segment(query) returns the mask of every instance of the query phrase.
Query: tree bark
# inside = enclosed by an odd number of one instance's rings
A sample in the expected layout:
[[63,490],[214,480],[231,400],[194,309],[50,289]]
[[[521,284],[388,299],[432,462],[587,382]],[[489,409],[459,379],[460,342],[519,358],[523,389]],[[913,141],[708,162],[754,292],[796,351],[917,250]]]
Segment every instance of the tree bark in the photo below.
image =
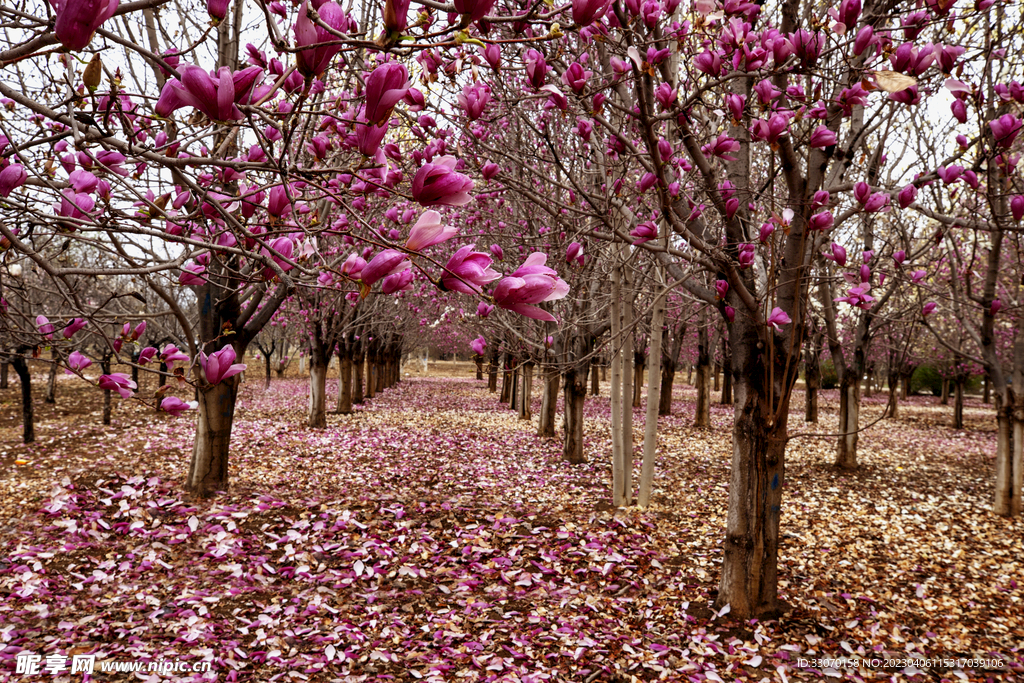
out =
[[637,504],[642,507],[648,506],[651,499],[656,462],[658,417],[661,393],[662,329],[664,325],[665,311],[664,297],[659,294],[654,303],[651,327],[651,341],[649,361],[643,456]]
[[702,313],[701,324],[698,334],[698,353],[696,373],[696,382],[697,394],[694,424],[696,428],[710,428],[711,357],[709,345],[706,314]]
[[[987,405],[991,403],[991,387],[990,378],[987,372],[986,373],[983,380],[983,403]],[[0,388],[5,388],[5,384],[0,384]]]
[[891,373],[888,377],[888,401],[886,409],[886,418],[898,419],[898,406],[899,376]]
[[9,362],[5,360],[6,361],[0,362],[0,389],[7,389],[9,386]]
[[957,375],[955,382],[954,412],[953,423],[953,428],[959,430],[964,428],[964,391],[966,378]]
[[555,418],[557,406],[557,400],[560,382],[560,375],[556,368],[553,366],[547,369],[539,423],[537,437],[555,438]]
[[496,393],[497,389],[498,365],[498,355],[497,351],[492,351],[490,358],[488,369],[488,391],[491,393]]
[[586,461],[583,445],[583,411],[587,388],[579,370],[574,368],[565,373],[564,402],[564,415],[563,426],[564,430],[563,451],[563,458],[571,464],[580,464]]
[[499,402],[506,404],[508,403],[512,386],[512,375],[510,365],[510,358],[508,353],[505,353],[503,360],[503,364],[502,382]]
[[[111,424],[112,410],[112,394],[111,390],[103,390],[102,419],[102,424],[108,426]],[[111,364],[109,359],[105,359],[101,361],[101,372],[104,374],[110,374],[111,370]]]
[[197,433],[185,488],[191,493],[204,498],[228,489],[228,456],[231,432],[239,382],[237,375],[215,384],[204,387],[198,393]]
[[633,387],[632,408],[640,408],[642,405],[642,397],[644,384],[643,379],[646,360],[642,352],[634,351],[633,379],[634,377]]
[[591,381],[590,392],[592,396],[600,396],[600,374],[603,369],[599,364],[599,359],[595,356],[591,361],[590,370],[590,379]]
[[[58,371],[58,363],[59,355],[55,348],[51,348],[51,362],[48,377],[47,391],[43,401],[48,404],[56,404],[56,383]],[[137,377],[137,369],[133,368],[135,374]]]
[[354,378],[353,403],[358,405],[363,404],[365,400],[364,393],[364,381],[365,359],[364,352],[360,351],[355,355],[353,364]]
[[534,363],[527,362],[522,366],[521,373],[521,395],[519,401],[519,419],[524,420],[532,420],[532,395],[533,373]]
[[343,350],[340,355],[339,362],[339,382],[338,400],[336,408],[336,414],[351,414],[353,398],[352,393],[352,372],[353,368],[352,355],[350,350]]
[[844,469],[857,469],[857,445],[859,437],[860,381],[851,370],[847,370],[840,384],[839,433],[835,466]]
[[478,380],[483,380],[483,356],[478,354],[474,356],[475,368],[476,372],[475,379]]
[[14,356],[11,363],[19,379],[21,387],[23,422],[23,442],[27,444],[35,441],[34,419],[31,384],[31,376],[26,359],[20,354],[25,351],[19,351],[19,355]]
[[[773,424],[774,415],[764,413],[769,403],[767,389],[764,385],[764,368],[757,362],[746,363],[734,361],[734,394],[733,456],[730,478],[727,529],[722,570],[716,607],[731,606],[732,613],[740,617],[777,615],[782,609],[777,596],[778,573],[777,568],[782,485],[784,481],[784,459],[787,410],[780,411],[780,419]],[[740,350],[734,345],[734,355]],[[752,344],[750,351],[757,353]]]
[[950,382],[949,378],[943,378],[941,384],[941,392],[940,405],[948,405],[949,401],[950,387]]
[[673,383],[676,372],[676,364],[671,358],[662,358],[659,406],[659,415],[671,415]]
[[327,366],[316,352],[311,353],[309,369],[310,389],[308,411],[308,426],[313,429],[325,429],[327,425],[326,416],[326,388]]
[[820,388],[821,377],[819,361],[820,349],[817,343],[817,336],[809,344],[806,352],[805,365],[805,423],[818,423],[818,392]]

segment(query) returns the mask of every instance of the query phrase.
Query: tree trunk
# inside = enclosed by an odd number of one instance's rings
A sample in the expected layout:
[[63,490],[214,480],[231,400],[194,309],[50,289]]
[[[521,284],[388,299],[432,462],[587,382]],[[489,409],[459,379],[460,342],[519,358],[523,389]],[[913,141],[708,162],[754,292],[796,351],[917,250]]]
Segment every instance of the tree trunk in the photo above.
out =
[[586,461],[583,446],[583,411],[587,388],[580,371],[574,368],[565,374],[564,400],[564,413],[563,426],[564,430],[563,451],[563,459],[573,464],[580,464]]
[[913,373],[905,373],[901,375],[900,390],[900,399],[905,401],[909,399],[911,378]]
[[503,360],[503,366],[501,390],[499,399],[501,403],[506,404],[509,402],[509,397],[512,386],[512,380],[509,357],[507,353],[506,353]]
[[476,371],[475,380],[483,380],[483,355],[475,355],[474,358]]
[[6,361],[0,362],[0,389],[7,389],[9,386],[9,362],[5,360]]
[[637,505],[647,507],[651,499],[656,462],[658,415],[660,405],[661,387],[662,335],[661,331],[664,325],[665,309],[664,296],[662,291],[655,300],[652,316],[646,411],[645,421],[643,455]]
[[950,380],[947,378],[943,378],[941,384],[941,394],[940,405],[948,405],[949,401],[950,385]]
[[546,370],[545,383],[537,437],[555,438],[555,419],[560,379],[560,375],[555,367],[551,367]]
[[623,330],[626,331],[622,356],[623,374],[621,399],[622,411],[622,428],[621,432],[622,444],[623,485],[622,494],[622,505],[629,506],[632,501],[632,475],[634,451],[633,432],[633,388],[635,381],[633,370],[634,366],[632,361],[634,348],[634,338],[632,333],[627,331],[633,324],[634,311],[632,303],[627,300],[624,306],[624,321]]
[[354,378],[353,403],[358,405],[363,404],[365,400],[364,395],[364,381],[365,359],[364,353],[361,352],[355,355],[353,364]]
[[759,362],[746,363],[733,361],[735,403],[734,407],[733,452],[730,480],[727,525],[723,563],[716,609],[730,604],[732,615],[741,618],[777,615],[781,610],[777,593],[778,573],[777,569],[781,496],[783,487],[786,426],[786,411],[781,411],[779,421],[772,425],[773,415],[763,413],[769,404],[767,389],[764,385],[764,371]]
[[598,358],[596,357],[592,359],[590,367],[590,379],[591,381],[590,392],[592,396],[600,396],[600,374],[603,369],[599,364]]
[[845,370],[840,384],[839,433],[835,466],[844,469],[857,469],[857,446],[859,435],[860,381],[851,370]]
[[899,376],[890,374],[888,378],[888,401],[886,409],[886,418],[898,419],[898,406]]
[[687,374],[686,383],[689,387],[693,385],[693,370],[694,368],[692,363],[688,362],[686,363],[687,369]]
[[321,354],[311,353],[309,369],[310,387],[308,414],[308,426],[313,429],[325,429],[327,425],[326,416],[326,388],[327,366],[319,356]]
[[48,377],[47,391],[43,401],[48,404],[56,404],[56,383],[58,371],[58,363],[59,355],[55,348],[51,348],[51,362]]
[[953,422],[953,428],[959,430],[964,428],[964,400],[965,378],[958,376],[955,381],[954,415]]
[[697,428],[710,428],[711,362],[706,316],[702,314],[701,325],[698,335],[698,354],[696,376],[697,395],[694,425]]
[[520,402],[520,388],[522,371],[520,366],[516,365],[512,371],[512,381],[509,399],[509,408],[512,410],[518,410]]
[[265,389],[270,389],[272,377],[271,373],[272,365],[272,361],[271,354],[264,354],[265,368]]
[[671,415],[673,383],[676,372],[676,366],[675,362],[668,358],[662,358],[659,404],[659,415]]
[[498,353],[495,351],[490,355],[490,359],[488,369],[488,391],[491,393],[496,393],[497,389],[498,365]]
[[[103,390],[102,419],[102,424],[108,426],[111,424],[112,410],[112,392],[109,390]],[[111,365],[110,360],[102,360],[100,364],[102,374],[110,374],[111,370]]]
[[[994,501],[992,510],[994,514],[1009,517],[1021,515],[1021,497],[1022,475],[1024,471],[1024,414],[1024,406],[1019,398],[1013,399],[1014,392],[1010,392],[1010,400],[1005,400],[997,389],[995,396],[997,419],[996,475]],[[1014,399],[1018,405],[1014,412]]]
[[646,360],[643,353],[635,352],[634,357],[633,376],[634,380],[633,385],[633,389],[632,408],[640,408],[642,405],[642,398],[644,382],[643,381]]
[[733,403],[732,388],[733,383],[730,369],[731,363],[729,346],[724,332],[720,335],[722,342],[722,348],[721,350],[723,359],[722,370],[723,374],[722,387],[722,391],[720,399],[720,404],[725,405],[730,405]]
[[[990,379],[987,371],[983,380],[983,403],[987,405],[991,403],[991,388]],[[1,384],[0,388],[5,388],[7,384]]]
[[352,393],[352,373],[353,367],[351,351],[344,351],[340,354],[339,367],[339,382],[338,400],[335,413],[340,414],[351,414],[353,398]]
[[231,432],[239,382],[236,375],[217,384],[204,387],[198,391],[198,413],[196,427],[196,436],[188,475],[185,487],[191,494],[206,498],[228,489],[228,458]]
[[863,396],[866,398],[870,398],[872,395],[872,388],[874,376],[870,371],[865,378],[863,388]]
[[377,386],[377,373],[378,373],[376,352],[367,354],[366,369],[366,381],[364,398],[370,399],[375,398]]
[[721,368],[720,363],[716,362],[713,365],[713,391],[720,391],[720,372]]
[[820,386],[820,367],[818,363],[818,358],[817,351],[813,348],[808,352],[808,356],[805,362],[805,422],[812,423],[818,423],[818,393]]
[[27,444],[35,441],[33,405],[32,401],[31,376],[26,359],[20,353],[13,357],[11,363],[18,377],[21,387],[23,422],[23,442]]
[[534,363],[527,362],[522,366],[521,390],[521,394],[519,402],[519,419],[524,420],[532,420],[532,393],[533,373]]

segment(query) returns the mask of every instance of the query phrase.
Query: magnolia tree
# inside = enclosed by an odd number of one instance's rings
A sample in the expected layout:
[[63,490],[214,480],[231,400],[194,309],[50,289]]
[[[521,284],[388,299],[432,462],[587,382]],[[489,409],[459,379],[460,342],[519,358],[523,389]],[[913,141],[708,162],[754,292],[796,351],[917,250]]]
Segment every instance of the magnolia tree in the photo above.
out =
[[[940,1],[886,4],[845,0],[832,7],[798,0],[777,3],[624,1],[581,0],[554,10],[545,33],[526,21],[480,25],[478,51],[464,46],[454,68],[440,56],[432,69],[455,72],[463,118],[462,146],[496,166],[496,179],[553,215],[569,213],[592,228],[580,243],[584,253],[602,256],[610,273],[612,338],[621,335],[624,266],[629,267],[634,247],[653,253],[669,284],[685,288],[728,323],[729,355],[735,400],[729,515],[719,601],[741,615],[768,614],[777,609],[777,557],[789,404],[808,330],[808,303],[824,278],[842,285],[822,290],[832,306],[864,312],[866,321],[842,315],[835,320],[864,327],[870,340],[876,318],[897,289],[915,284],[915,269],[907,272],[897,253],[913,267],[930,259],[910,217],[903,228],[889,218],[927,204],[917,190],[941,176],[910,149],[913,120],[962,87],[948,80],[992,59],[987,28],[1005,21],[1003,5],[984,0],[973,6]],[[1017,118],[992,110],[979,115],[979,140],[989,139],[993,124],[1004,149]],[[498,44],[505,35],[532,38],[530,46]],[[844,362],[849,381],[861,374],[856,363]],[[500,86],[486,79],[496,69],[503,76]],[[854,251],[854,257],[843,262],[838,247]],[[1004,177],[1014,174],[1002,152]],[[857,431],[858,421],[847,417],[848,431]]]
[[[186,488],[204,496],[227,487],[228,451],[241,363],[236,362],[281,306],[299,287],[331,287],[358,301],[377,289],[388,296],[411,286],[410,256],[455,236],[460,226],[425,208],[463,206],[473,201],[473,182],[449,148],[447,128],[413,129],[413,115],[428,105],[423,91],[410,85],[412,58],[423,49],[456,49],[471,22],[483,20],[491,6],[463,7],[436,23],[432,7],[411,23],[409,3],[359,6],[354,13],[322,0],[289,9],[279,4],[210,1],[202,8],[151,1],[129,3],[67,0],[54,6],[28,1],[0,8],[3,35],[0,94],[8,110],[0,126],[0,231],[11,253],[29,261],[55,283],[79,276],[136,277],[165,302],[187,334],[188,348],[144,351],[187,364],[198,393],[197,433]],[[467,294],[513,310],[565,295],[567,288],[557,276],[538,270],[543,254],[529,255],[507,278],[487,268],[491,259],[467,246],[443,264],[429,264],[435,284],[451,276]],[[380,231],[374,218],[400,202],[420,215],[406,241]],[[104,255],[104,266],[77,266],[59,259],[67,241]],[[105,301],[76,301],[68,313],[89,320],[113,313]],[[110,376],[120,394],[132,394],[132,381]],[[194,314],[173,290],[191,287]],[[41,341],[43,331],[21,326]]]

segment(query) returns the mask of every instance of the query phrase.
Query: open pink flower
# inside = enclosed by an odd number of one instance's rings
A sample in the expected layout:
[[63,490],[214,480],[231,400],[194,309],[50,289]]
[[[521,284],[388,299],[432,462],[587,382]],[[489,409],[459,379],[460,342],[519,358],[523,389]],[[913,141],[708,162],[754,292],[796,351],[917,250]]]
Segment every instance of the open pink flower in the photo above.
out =
[[478,294],[483,286],[502,277],[499,273],[490,268],[492,260],[487,254],[480,252],[473,252],[474,244],[470,244],[459,249],[451,258],[446,265],[446,272],[442,279],[442,285],[449,290],[470,294]]
[[99,388],[104,390],[115,391],[123,398],[127,398],[131,396],[137,388],[137,384],[131,380],[130,376],[124,373],[113,373],[100,376],[98,382]]
[[209,73],[201,67],[193,65],[186,65],[179,68],[180,79],[169,79],[165,84],[155,108],[156,113],[164,117],[170,116],[173,111],[185,106],[190,106],[201,112],[214,121],[234,121],[241,120],[245,117],[235,104],[247,104],[257,79],[263,75],[263,71],[260,67],[252,66],[235,73],[227,67],[222,67],[215,73]]
[[207,381],[213,385],[244,371],[248,367],[244,364],[235,364],[236,353],[232,345],[228,345],[208,356],[200,351],[200,363]]
[[774,307],[766,322],[770,326],[777,332],[781,331],[781,327],[792,322],[791,319],[785,311],[778,307]]
[[50,322],[46,316],[40,315],[36,319],[36,323],[40,333],[47,339],[52,339],[54,331],[54,325]]
[[444,225],[440,213],[429,209],[421,215],[412,229],[405,248],[411,251],[419,251],[448,240],[457,233],[457,227]]
[[160,351],[160,359],[165,365],[169,366],[177,361],[189,361],[189,356],[180,351],[175,345],[168,344]]
[[160,407],[162,410],[176,417],[187,411],[198,407],[198,402],[183,402],[180,398],[173,396],[168,396],[162,400]]
[[470,178],[454,170],[457,163],[456,158],[449,156],[443,156],[431,163],[424,164],[417,172],[412,181],[412,198],[423,206],[447,205],[452,206],[463,206],[474,199],[468,192],[473,189],[474,183]]
[[545,266],[546,254],[536,251],[528,257],[521,267],[509,276],[501,280],[496,287],[493,294],[495,302],[498,306],[534,319],[558,322],[554,316],[535,305],[539,303],[561,299],[569,293],[569,285],[559,278],[556,271]]
[[88,45],[97,28],[115,13],[119,5],[119,0],[57,0],[55,4],[56,20],[54,26],[55,33],[59,41],[68,49],[74,51],[80,51]]
[[65,370],[66,374],[75,374],[75,372],[80,373],[93,364],[92,362],[88,357],[77,351],[72,351],[68,358],[68,370]]
[[483,336],[479,336],[470,343],[471,348],[476,355],[483,356],[486,345],[486,341]]

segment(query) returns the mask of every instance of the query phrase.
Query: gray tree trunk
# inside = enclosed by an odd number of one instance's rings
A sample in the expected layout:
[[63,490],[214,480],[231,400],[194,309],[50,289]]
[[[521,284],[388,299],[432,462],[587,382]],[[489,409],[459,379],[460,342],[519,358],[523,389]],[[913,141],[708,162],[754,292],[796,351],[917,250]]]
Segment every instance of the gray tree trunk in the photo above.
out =
[[228,487],[228,456],[232,425],[239,381],[237,375],[198,390],[198,413],[196,427],[197,432],[185,489],[193,494],[202,497],[209,497],[219,491],[226,491]]

